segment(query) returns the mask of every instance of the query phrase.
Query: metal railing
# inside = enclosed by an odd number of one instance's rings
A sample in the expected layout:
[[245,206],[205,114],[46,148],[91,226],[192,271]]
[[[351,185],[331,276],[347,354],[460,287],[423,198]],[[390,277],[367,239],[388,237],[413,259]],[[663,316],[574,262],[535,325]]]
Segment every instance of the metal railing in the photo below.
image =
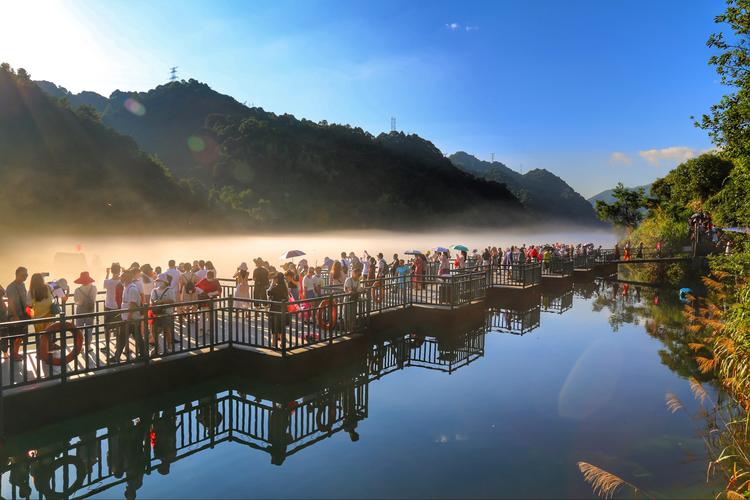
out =
[[208,395],[184,404],[154,409],[110,420],[105,427],[95,427],[79,435],[68,435],[57,441],[39,443],[38,438],[29,446],[16,446],[14,450],[8,450],[9,460],[1,465],[2,483],[10,485],[10,491],[0,492],[4,498],[28,498],[35,489],[40,498],[95,497],[116,486],[125,484],[127,498],[134,497],[146,474],[157,471],[161,474],[169,474],[171,464],[226,442],[236,442],[269,454],[273,464],[279,465],[288,457],[343,430],[355,439],[357,424],[368,416],[368,378],[362,374],[293,401],[264,400],[233,390]]
[[529,262],[521,264],[510,264],[494,265],[489,268],[489,282],[490,286],[514,287],[524,288],[537,285],[541,282],[542,275],[541,266],[538,262]]
[[540,326],[541,307],[538,305],[525,310],[520,310],[508,308],[490,308],[487,313],[487,318],[488,328],[492,331],[504,333],[509,333],[517,335],[524,335],[534,330]]
[[553,257],[546,261],[542,261],[542,276],[557,276],[561,277],[572,276],[574,268],[574,262],[567,258],[557,257]]

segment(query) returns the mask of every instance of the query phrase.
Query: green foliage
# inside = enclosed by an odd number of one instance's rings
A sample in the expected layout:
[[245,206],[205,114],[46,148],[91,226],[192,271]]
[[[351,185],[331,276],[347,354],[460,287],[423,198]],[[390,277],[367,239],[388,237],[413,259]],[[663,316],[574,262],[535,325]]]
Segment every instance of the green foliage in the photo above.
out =
[[614,201],[611,205],[598,199],[596,203],[596,209],[597,215],[601,220],[610,222],[617,226],[622,226],[632,230],[642,221],[644,216],[641,210],[646,204],[644,189],[640,188],[634,190],[630,190],[624,187],[623,183],[618,183],[613,192]]
[[196,198],[176,184],[163,165],[141,152],[130,138],[125,137],[102,125],[96,112],[83,106],[74,111],[61,105],[58,100],[49,97],[30,81],[28,74],[20,69],[15,73],[9,65],[1,65],[0,70],[0,210],[4,215],[1,224],[12,228],[36,231],[74,227],[80,230],[100,230],[121,231],[125,228],[152,226],[155,219],[163,223],[184,224],[199,217],[209,219],[212,213],[206,202]]
[[725,226],[750,226],[750,159],[742,158],[735,161],[735,166],[724,182],[723,188],[709,199],[707,205],[716,222]]
[[694,210],[703,207],[708,199],[720,191],[734,166],[733,162],[716,154],[708,153],[682,163],[672,170],[663,178],[659,179],[652,184],[651,194],[657,204],[677,218],[684,219]]
[[714,143],[733,158],[750,156],[750,47],[748,37],[750,33],[750,0],[727,0],[727,7],[724,13],[715,18],[716,23],[723,25],[721,29],[729,31],[712,34],[707,42],[707,46],[718,52],[709,59],[709,64],[715,66],[723,84],[732,87],[735,91],[724,96],[719,103],[712,106],[709,114],[704,114],[696,125],[708,131]]

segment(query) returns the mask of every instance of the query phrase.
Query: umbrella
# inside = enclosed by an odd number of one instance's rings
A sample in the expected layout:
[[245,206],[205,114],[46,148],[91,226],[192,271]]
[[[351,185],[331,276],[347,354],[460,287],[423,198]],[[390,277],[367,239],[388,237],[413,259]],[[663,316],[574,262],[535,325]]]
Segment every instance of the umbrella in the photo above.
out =
[[404,252],[407,255],[420,255],[423,253],[419,250],[408,250]]
[[285,252],[280,256],[281,261],[282,260],[286,260],[301,256],[306,255],[304,251],[298,250],[289,250]]
[[434,251],[442,253],[448,252],[449,250],[448,248],[440,246],[434,248]]
[[453,245],[449,248],[451,248],[458,251],[468,252],[470,250],[464,245]]

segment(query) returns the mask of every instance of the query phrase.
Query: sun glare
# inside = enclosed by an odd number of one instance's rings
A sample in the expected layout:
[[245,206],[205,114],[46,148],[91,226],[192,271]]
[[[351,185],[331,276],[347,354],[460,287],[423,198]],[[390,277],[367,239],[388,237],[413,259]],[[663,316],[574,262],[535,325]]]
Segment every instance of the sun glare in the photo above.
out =
[[[14,67],[23,67],[29,71],[34,79],[50,80],[75,92],[83,90],[94,90],[108,95],[114,88],[128,84],[126,76],[138,61],[137,51],[126,42],[118,42],[116,36],[119,26],[113,26],[96,13],[100,6],[95,3],[73,2],[57,0],[3,0],[0,4],[0,19],[8,20],[0,31],[0,61],[9,63]],[[126,40],[130,37],[119,37]]]

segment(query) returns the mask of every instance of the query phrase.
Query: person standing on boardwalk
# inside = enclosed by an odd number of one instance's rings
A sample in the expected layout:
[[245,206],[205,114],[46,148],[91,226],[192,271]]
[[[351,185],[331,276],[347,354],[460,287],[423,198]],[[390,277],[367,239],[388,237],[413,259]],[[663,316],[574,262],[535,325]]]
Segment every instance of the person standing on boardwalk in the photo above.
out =
[[160,331],[163,335],[164,339],[165,352],[168,352],[173,347],[174,308],[170,306],[176,302],[176,298],[175,289],[171,287],[172,276],[166,273],[163,273],[157,277],[155,284],[155,288],[152,290],[150,300],[154,314],[154,319],[152,331],[154,342],[158,350],[158,339]]
[[642,242],[640,242],[637,249],[636,258],[642,259],[644,256],[643,249],[644,251],[644,243]]
[[[40,273],[34,273],[31,278],[28,297],[28,301],[34,313],[34,319],[51,318],[53,317],[52,309],[53,299],[52,293],[49,287],[44,280],[44,276]],[[35,323],[34,328],[36,333],[43,332],[49,326],[51,322],[45,322],[43,323]]]
[[[236,283],[234,294],[234,298],[239,299],[250,299],[249,286],[249,273],[247,264],[243,261],[238,268],[234,276]],[[239,300],[236,307],[247,308],[249,303],[243,300]]]
[[362,268],[359,264],[352,267],[352,275],[345,280],[344,287],[344,292],[348,294],[348,297],[344,300],[346,301],[344,310],[345,322],[347,330],[352,331],[355,325],[358,301],[360,293],[362,289],[361,281],[362,273]]
[[109,360],[110,363],[119,363],[122,354],[131,336],[134,338],[136,347],[136,356],[139,357],[146,355],[146,348],[143,336],[141,332],[141,313],[142,301],[140,291],[135,283],[135,270],[129,269],[123,273],[122,280],[123,288],[122,311],[123,328],[118,332],[115,353]]
[[120,314],[115,311],[121,310],[123,291],[123,286],[120,275],[121,271],[121,265],[115,262],[111,264],[111,267],[106,269],[106,276],[102,286],[106,291],[104,308],[105,312],[104,318],[105,328],[106,348],[107,354],[109,354],[110,344],[110,333],[114,330],[119,330],[122,326],[120,319]]
[[305,299],[314,299],[318,297],[317,290],[317,279],[315,274],[315,270],[312,266],[307,269],[307,274],[303,277],[302,282],[302,286],[304,293]]
[[394,277],[398,276],[398,274],[397,270],[400,264],[400,262],[399,257],[397,253],[395,253],[394,252],[392,261],[390,265],[390,272],[392,277]]
[[168,269],[164,272],[171,277],[170,285],[169,286],[173,291],[175,299],[179,296],[180,284],[181,273],[177,268],[174,260],[169,260],[168,265]]
[[[30,318],[27,312],[28,302],[28,297],[25,282],[28,277],[28,270],[24,267],[18,267],[15,272],[15,279],[6,287],[5,292],[7,299],[8,306],[7,315],[9,321],[18,321]],[[4,353],[8,352],[10,345],[7,339],[8,335],[24,334],[26,329],[24,326],[13,328],[3,328],[0,334],[3,338],[0,342],[0,348]]]
[[258,300],[268,300],[267,291],[269,284],[269,271],[263,266],[263,262],[261,258],[257,258],[253,260],[257,268],[254,269],[252,278],[254,283],[253,299]]
[[75,314],[84,316],[76,319],[75,321],[77,328],[82,328],[85,336],[86,344],[85,353],[88,355],[90,348],[92,333],[91,328],[94,326],[96,317],[94,315],[96,307],[97,289],[93,284],[95,280],[91,277],[87,271],[83,271],[73,283],[81,285],[74,290],[73,296],[75,307]]
[[279,344],[281,340],[281,336],[284,335],[286,327],[283,313],[289,298],[289,292],[287,288],[285,276],[281,273],[277,273],[273,280],[271,287],[267,290],[268,299],[272,301],[270,309],[270,316],[269,320],[272,339],[271,340],[272,346],[279,348]]

